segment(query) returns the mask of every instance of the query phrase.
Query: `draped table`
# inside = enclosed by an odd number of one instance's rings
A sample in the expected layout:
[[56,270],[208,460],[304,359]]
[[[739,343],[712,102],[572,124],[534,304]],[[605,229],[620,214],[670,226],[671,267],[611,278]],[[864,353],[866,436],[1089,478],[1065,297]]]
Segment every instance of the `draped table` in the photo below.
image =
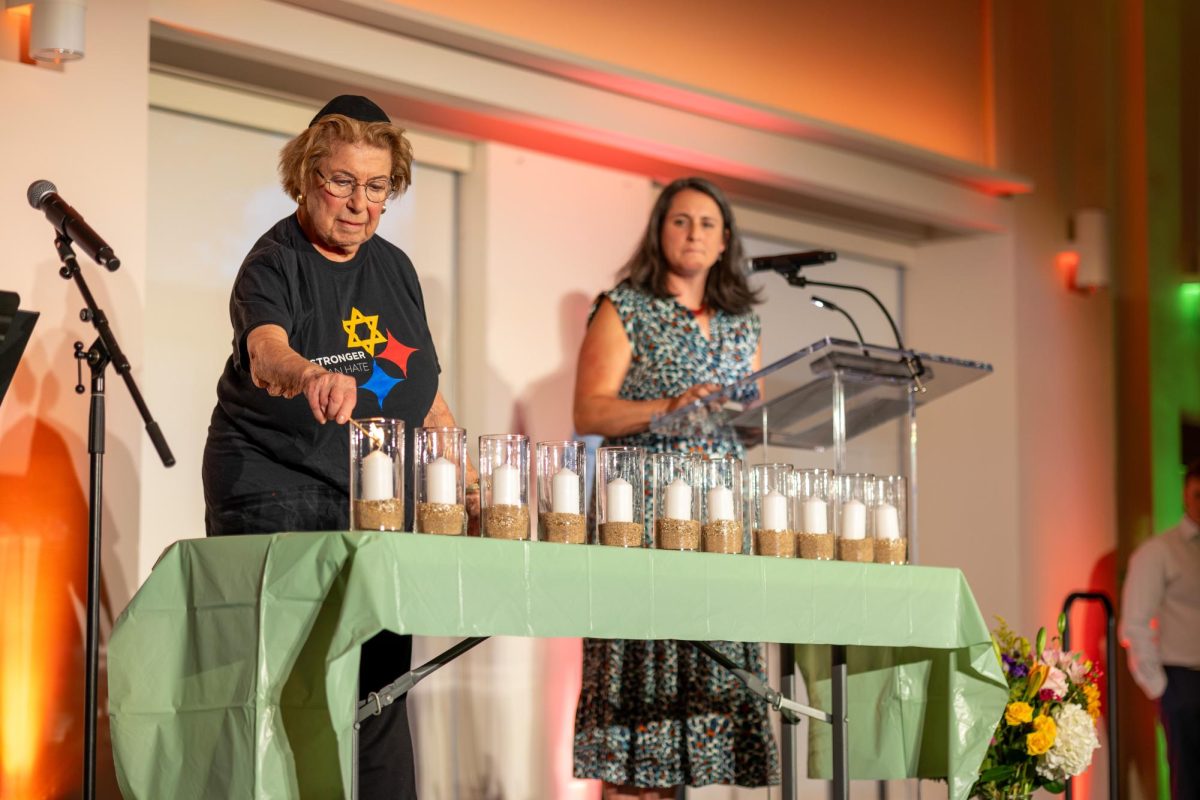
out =
[[[329,532],[181,540],[167,549],[116,624],[108,648],[109,708],[118,779],[126,798],[280,798],[349,795],[359,645],[382,629],[417,635],[629,638],[794,643],[812,704],[828,708],[831,645],[847,645],[850,778],[947,778],[952,798],[965,798],[1005,705],[1008,692],[986,626],[961,572],[955,569],[847,563],[390,533]],[[809,774],[829,776],[829,726],[814,724],[810,735]]]

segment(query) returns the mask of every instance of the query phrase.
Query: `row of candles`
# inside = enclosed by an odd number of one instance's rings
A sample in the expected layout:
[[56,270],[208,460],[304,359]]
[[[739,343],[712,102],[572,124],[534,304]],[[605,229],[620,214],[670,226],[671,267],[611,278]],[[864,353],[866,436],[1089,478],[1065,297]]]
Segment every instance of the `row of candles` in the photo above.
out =
[[[655,547],[671,549],[743,552],[743,517],[747,519],[754,553],[828,559],[905,561],[906,489],[903,477],[832,473],[821,469],[796,469],[790,464],[761,464],[750,467],[747,482],[742,461],[734,457],[710,458],[684,453],[647,453],[639,447],[600,447],[596,452],[596,542],[641,547],[646,517],[653,522]],[[361,420],[351,431],[351,528],[400,530],[404,528],[403,489],[404,463],[403,424],[396,419]],[[460,535],[465,529],[466,432],[460,428],[418,428],[414,433],[414,531]],[[528,492],[531,466],[529,438],[519,434],[480,436],[481,532],[485,537],[531,539]],[[539,539],[581,544],[588,540],[584,519],[585,444],[578,441],[536,443],[535,468]],[[748,502],[743,502],[743,486],[748,482]]]

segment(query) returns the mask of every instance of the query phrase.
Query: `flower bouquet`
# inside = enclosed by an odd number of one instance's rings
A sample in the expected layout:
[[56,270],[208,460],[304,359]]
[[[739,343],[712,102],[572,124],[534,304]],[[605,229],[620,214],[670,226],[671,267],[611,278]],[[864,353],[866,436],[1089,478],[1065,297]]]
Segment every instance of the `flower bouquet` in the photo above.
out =
[[[1099,744],[1095,724],[1100,713],[1099,688],[1100,669],[1078,653],[1062,651],[1060,635],[1053,638],[1048,648],[1046,628],[1039,630],[1034,645],[1013,633],[1002,618],[999,627],[993,634],[993,643],[1008,683],[1009,701],[994,734],[971,795],[991,800],[1026,797],[1039,787],[1058,794],[1064,791],[1067,779],[1086,771]],[[1065,617],[1059,616],[1059,635],[1065,626]]]

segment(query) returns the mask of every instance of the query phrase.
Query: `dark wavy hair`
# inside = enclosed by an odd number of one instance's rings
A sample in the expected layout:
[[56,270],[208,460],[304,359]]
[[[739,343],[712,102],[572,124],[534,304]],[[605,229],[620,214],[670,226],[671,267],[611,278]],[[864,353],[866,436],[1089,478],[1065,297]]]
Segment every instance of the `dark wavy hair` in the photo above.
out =
[[689,189],[701,192],[713,199],[721,212],[726,240],[726,246],[719,259],[708,272],[704,294],[704,305],[731,314],[743,314],[750,311],[752,305],[761,302],[757,292],[750,289],[742,269],[743,248],[730,205],[719,188],[709,181],[698,177],[686,177],[675,180],[663,189],[652,210],[645,234],[633,255],[618,273],[618,279],[634,288],[660,298],[670,298],[674,296],[667,288],[667,280],[670,269],[662,253],[661,231],[673,198],[680,192]]

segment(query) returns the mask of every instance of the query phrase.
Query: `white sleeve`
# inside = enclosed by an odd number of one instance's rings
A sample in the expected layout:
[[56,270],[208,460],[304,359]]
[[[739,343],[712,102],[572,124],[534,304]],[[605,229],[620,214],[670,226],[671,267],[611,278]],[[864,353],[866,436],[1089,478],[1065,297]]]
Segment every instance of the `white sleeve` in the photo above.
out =
[[1119,635],[1122,643],[1127,649],[1130,669],[1133,679],[1151,700],[1161,696],[1166,687],[1166,677],[1162,666],[1156,631],[1150,625],[1159,612],[1165,589],[1166,571],[1164,562],[1165,549],[1152,542],[1148,542],[1136,549],[1130,559],[1128,571],[1123,588]]

